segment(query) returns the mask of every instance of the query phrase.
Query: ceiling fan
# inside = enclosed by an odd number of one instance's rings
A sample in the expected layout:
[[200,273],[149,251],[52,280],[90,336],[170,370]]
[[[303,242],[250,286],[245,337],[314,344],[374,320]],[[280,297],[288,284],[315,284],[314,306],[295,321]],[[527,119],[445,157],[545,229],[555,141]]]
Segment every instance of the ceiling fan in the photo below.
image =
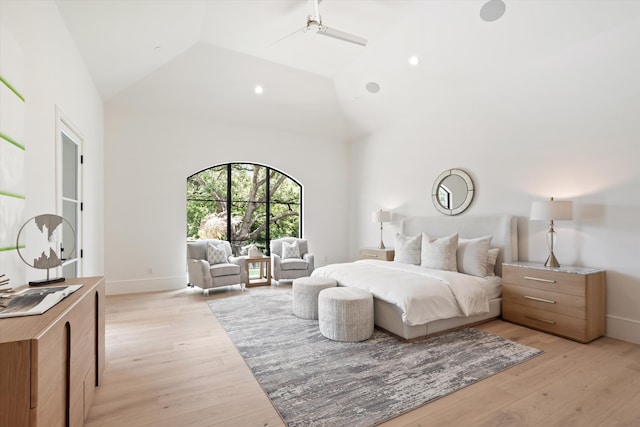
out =
[[278,41],[282,40],[292,35],[301,31],[304,32],[311,32],[363,46],[367,46],[367,39],[329,27],[325,26],[322,21],[319,10],[319,0],[307,0],[308,12],[306,26],[284,37]]

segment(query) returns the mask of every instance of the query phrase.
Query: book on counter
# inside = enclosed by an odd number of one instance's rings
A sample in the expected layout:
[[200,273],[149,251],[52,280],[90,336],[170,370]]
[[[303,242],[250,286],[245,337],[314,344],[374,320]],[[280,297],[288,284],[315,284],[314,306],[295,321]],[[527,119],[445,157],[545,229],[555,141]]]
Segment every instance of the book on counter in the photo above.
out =
[[0,293],[0,318],[16,317],[42,314],[54,306],[69,295],[82,287],[82,285],[68,285],[66,286],[40,287],[36,288],[27,288],[23,290],[8,294],[4,294]]

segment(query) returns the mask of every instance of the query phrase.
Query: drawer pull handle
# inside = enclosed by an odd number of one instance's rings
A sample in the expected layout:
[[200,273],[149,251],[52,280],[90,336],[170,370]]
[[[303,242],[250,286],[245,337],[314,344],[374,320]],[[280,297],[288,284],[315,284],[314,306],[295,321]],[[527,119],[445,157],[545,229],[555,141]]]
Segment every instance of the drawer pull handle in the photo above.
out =
[[556,325],[556,323],[557,322],[544,319],[537,318],[529,316],[525,316],[525,318],[532,320],[538,321],[553,325]]
[[556,304],[556,301],[541,298],[525,295],[523,297],[530,300],[541,302],[552,304]]
[[533,277],[527,276],[525,276],[524,279],[529,280],[548,283],[556,283],[556,281],[554,280],[545,279]]

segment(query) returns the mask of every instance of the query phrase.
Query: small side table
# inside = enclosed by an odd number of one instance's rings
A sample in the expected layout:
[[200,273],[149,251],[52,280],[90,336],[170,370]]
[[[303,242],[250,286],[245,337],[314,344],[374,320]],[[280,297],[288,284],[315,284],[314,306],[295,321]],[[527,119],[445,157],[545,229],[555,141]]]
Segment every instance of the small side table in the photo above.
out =
[[[271,257],[267,256],[262,257],[250,258],[246,258],[246,270],[247,276],[246,283],[246,287],[265,286],[271,285]],[[252,269],[252,265],[257,266]],[[254,270],[258,270],[256,275]]]
[[394,261],[395,251],[393,248],[384,248],[384,249],[369,247],[361,248],[359,255],[360,259],[374,259],[386,261]]

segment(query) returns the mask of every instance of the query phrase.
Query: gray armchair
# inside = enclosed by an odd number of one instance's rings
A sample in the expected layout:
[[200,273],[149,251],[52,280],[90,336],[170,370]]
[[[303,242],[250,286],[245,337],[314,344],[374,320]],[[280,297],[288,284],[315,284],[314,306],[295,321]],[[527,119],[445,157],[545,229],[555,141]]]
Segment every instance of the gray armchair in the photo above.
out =
[[[270,249],[272,261],[272,276],[277,282],[284,281],[291,281],[297,278],[310,276],[314,269],[314,258],[313,254],[308,253],[308,243],[306,239],[301,239],[289,237],[272,240],[270,244]],[[284,240],[290,244],[297,241],[301,258],[291,258],[283,259],[282,254],[282,244]]]
[[[247,275],[246,270],[246,257],[236,257],[232,256],[231,246],[229,242],[215,239],[205,239],[201,240],[187,242],[187,256],[188,278],[190,286],[197,286],[202,288],[205,296],[209,294],[209,289],[219,287],[241,284],[241,290],[245,287]],[[223,249],[226,254],[226,262],[219,263],[211,265],[208,261],[207,251],[207,247],[210,242],[219,249]]]

